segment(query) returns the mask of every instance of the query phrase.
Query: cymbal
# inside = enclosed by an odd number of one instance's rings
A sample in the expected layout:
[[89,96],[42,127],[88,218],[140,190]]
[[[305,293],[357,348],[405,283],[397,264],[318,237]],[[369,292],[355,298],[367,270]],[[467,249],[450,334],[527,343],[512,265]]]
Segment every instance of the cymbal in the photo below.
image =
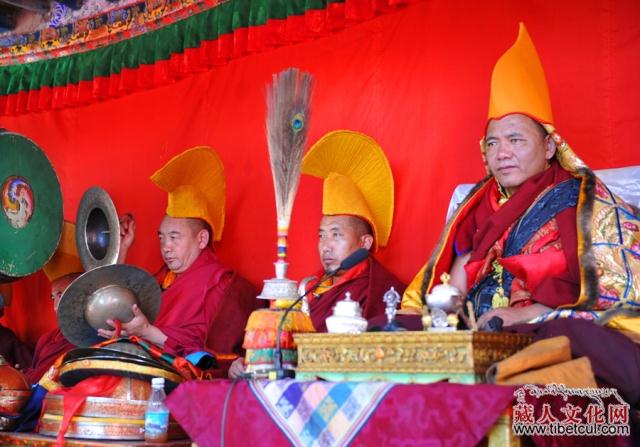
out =
[[137,267],[123,264],[114,264],[98,267],[83,274],[70,284],[61,297],[57,315],[58,323],[62,333],[70,342],[79,347],[88,346],[104,341],[97,333],[97,328],[113,329],[105,322],[109,319],[117,319],[124,323],[130,321],[133,316],[131,305],[136,304],[152,324],[159,313],[161,302],[161,289],[153,277],[145,271]]
[[85,191],[79,205],[76,220],[76,242],[80,260],[85,270],[90,270],[97,267],[116,263],[120,248],[120,230],[119,221],[116,209],[110,196],[104,189],[94,186]]

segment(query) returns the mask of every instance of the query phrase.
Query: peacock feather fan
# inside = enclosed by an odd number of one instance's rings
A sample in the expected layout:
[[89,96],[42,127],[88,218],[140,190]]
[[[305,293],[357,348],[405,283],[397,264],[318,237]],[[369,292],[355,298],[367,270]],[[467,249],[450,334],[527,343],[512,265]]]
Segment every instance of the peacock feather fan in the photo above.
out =
[[275,191],[278,226],[279,233],[287,231],[289,225],[293,204],[300,178],[302,156],[306,145],[308,127],[310,115],[310,104],[314,81],[312,75],[301,71],[295,68],[290,68],[279,73],[273,75],[273,83],[267,87],[266,95],[267,107],[267,120],[266,127],[269,152]]

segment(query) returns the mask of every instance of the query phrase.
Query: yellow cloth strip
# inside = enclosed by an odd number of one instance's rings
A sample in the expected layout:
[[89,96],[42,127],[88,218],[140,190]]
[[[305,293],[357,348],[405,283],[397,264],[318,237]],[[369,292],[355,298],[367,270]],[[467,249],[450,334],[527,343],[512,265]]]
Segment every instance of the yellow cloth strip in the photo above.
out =
[[571,360],[570,342],[568,337],[564,336],[550,338],[541,340],[534,343],[504,360],[497,363],[491,366],[487,373],[490,382],[501,383],[508,380],[513,376],[537,369],[542,368],[561,363]]
[[[75,416],[70,420],[73,422],[83,422],[106,423],[121,424],[144,425],[144,419],[135,419],[113,418],[86,417],[82,416]],[[43,420],[50,420],[61,421],[64,417],[61,415],[57,415],[46,413],[42,417]]]

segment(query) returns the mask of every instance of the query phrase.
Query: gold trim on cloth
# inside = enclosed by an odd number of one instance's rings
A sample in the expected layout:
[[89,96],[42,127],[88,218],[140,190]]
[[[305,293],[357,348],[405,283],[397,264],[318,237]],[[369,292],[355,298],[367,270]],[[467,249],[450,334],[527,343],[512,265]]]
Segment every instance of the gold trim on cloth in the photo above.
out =
[[60,367],[60,376],[70,372],[82,370],[103,370],[120,371],[141,374],[156,377],[162,377],[175,383],[180,383],[185,380],[179,374],[173,373],[164,369],[147,366],[138,365],[130,363],[107,360],[95,360],[84,359],[64,364]]
[[298,372],[384,372],[407,373],[463,373],[484,374],[490,365],[511,355],[531,343],[533,337],[521,334],[457,331],[444,333],[430,332],[380,332],[356,334],[298,334],[294,335],[298,348]]
[[[74,416],[71,421],[78,422],[96,422],[98,421],[102,423],[117,424],[119,423],[137,425],[144,425],[144,419],[137,419],[115,418],[101,418],[81,416]],[[51,414],[49,413],[45,413],[42,418],[43,420],[50,419],[60,421],[64,418],[62,415]]]

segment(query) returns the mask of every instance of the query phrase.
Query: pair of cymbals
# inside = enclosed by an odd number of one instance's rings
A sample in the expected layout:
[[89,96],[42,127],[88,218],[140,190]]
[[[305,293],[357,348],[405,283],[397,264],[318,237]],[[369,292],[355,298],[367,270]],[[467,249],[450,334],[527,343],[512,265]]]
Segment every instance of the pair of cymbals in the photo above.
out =
[[[76,346],[87,346],[103,340],[97,335],[97,328],[109,328],[106,319],[117,319],[125,323],[133,318],[131,306],[136,303],[151,322],[159,312],[161,291],[154,279],[142,269],[126,265],[115,265],[120,249],[119,221],[115,207],[107,192],[98,187],[92,187],[85,192],[79,205],[76,222],[76,244],[81,262],[86,272],[75,280],[64,293],[58,309],[58,322],[63,335]],[[59,244],[63,225],[63,212],[61,188],[55,170],[44,153],[34,142],[19,134],[0,130],[0,282],[9,282],[31,274],[42,268],[52,257]]]
[[86,272],[74,280],[65,290],[59,304],[57,317],[60,330],[67,340],[77,346],[89,346],[105,340],[96,333],[98,329],[114,330],[106,320],[117,320],[125,324],[133,318],[132,307],[135,303],[150,322],[154,321],[159,311],[161,299],[161,290],[155,279],[144,270],[130,265],[116,264],[120,248],[120,227],[116,209],[108,193],[100,187],[93,187],[85,191],[78,208],[76,226],[76,244],[81,263]]

